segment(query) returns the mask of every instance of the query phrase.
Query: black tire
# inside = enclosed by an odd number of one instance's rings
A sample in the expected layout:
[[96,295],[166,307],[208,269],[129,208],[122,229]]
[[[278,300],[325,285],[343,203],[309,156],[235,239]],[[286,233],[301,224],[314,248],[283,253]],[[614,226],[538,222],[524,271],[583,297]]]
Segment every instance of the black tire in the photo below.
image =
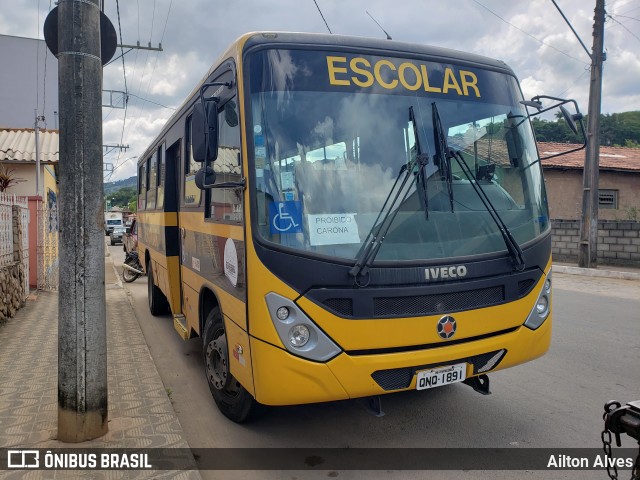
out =
[[253,397],[233,376],[229,370],[229,352],[223,320],[219,308],[215,307],[209,314],[205,322],[203,341],[203,352],[205,372],[208,384],[215,402],[222,414],[234,422],[241,423],[254,418],[265,409]]
[[166,297],[159,288],[154,283],[153,273],[150,258],[147,266],[148,288],[148,300],[150,313],[154,316],[159,316],[168,313],[169,307]]
[[[123,279],[126,283],[130,283],[136,280],[140,275],[137,274],[123,267]],[[125,264],[132,264],[131,260],[127,260],[129,261],[125,261]],[[138,266],[135,267],[138,268]]]

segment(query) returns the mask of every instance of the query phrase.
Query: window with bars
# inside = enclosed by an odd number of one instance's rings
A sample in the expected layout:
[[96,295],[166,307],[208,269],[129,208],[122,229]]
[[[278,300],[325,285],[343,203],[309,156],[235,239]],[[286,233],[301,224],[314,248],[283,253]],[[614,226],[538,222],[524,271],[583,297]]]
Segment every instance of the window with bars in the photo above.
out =
[[598,190],[598,204],[599,208],[604,209],[618,209],[618,190]]

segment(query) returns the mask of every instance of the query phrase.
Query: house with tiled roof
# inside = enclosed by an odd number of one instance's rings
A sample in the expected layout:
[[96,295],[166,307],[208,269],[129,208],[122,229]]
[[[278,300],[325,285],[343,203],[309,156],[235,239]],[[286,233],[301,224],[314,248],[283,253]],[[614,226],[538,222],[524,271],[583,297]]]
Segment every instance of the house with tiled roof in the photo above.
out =
[[29,232],[29,250],[35,254],[29,256],[30,265],[29,270],[30,278],[29,282],[32,287],[53,288],[57,287],[58,251],[58,177],[57,172],[59,157],[59,134],[57,130],[39,130],[38,135],[38,151],[40,162],[39,188],[36,190],[36,134],[34,129],[14,128],[0,128],[0,166],[4,172],[8,172],[17,181],[4,192],[8,194],[27,197],[30,211]]
[[[8,189],[7,193],[23,196],[36,196],[36,147],[35,143],[36,135],[34,129],[0,128],[0,163],[5,169],[12,171],[12,176],[20,181]],[[57,168],[59,157],[59,134],[57,130],[40,130],[38,136],[40,163],[40,195],[46,196],[47,192],[46,188],[56,191]]]
[[[640,149],[636,148],[600,146],[599,159],[599,201],[598,216],[600,220],[627,220],[635,212],[640,212]],[[583,174],[585,157],[585,149],[542,161],[551,219],[578,220],[582,210]],[[578,145],[538,142],[538,148],[541,157],[567,151]]]

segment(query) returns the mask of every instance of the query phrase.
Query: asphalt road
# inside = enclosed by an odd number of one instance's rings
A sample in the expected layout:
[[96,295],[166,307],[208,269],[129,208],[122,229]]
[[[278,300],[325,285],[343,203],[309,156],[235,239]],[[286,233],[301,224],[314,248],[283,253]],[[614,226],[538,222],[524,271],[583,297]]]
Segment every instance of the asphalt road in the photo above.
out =
[[[157,367],[191,446],[195,448],[222,447],[427,447],[565,448],[601,447],[602,415],[604,402],[614,399],[624,402],[640,399],[640,282],[554,274],[554,325],[552,346],[545,356],[527,364],[490,375],[492,395],[484,396],[461,384],[420,392],[415,391],[383,396],[382,403],[385,417],[375,418],[353,401],[300,406],[272,408],[266,415],[250,424],[236,425],[221,415],[214,404],[203,373],[200,338],[183,342],[174,330],[170,316],[156,318],[149,315],[145,277],[125,286]],[[281,478],[290,480],[312,478],[550,478],[608,478],[605,471],[419,472],[415,471],[265,472],[224,472],[202,471],[203,478]],[[118,272],[124,256],[121,246],[109,247]],[[634,443],[626,437],[622,446],[634,447]],[[630,478],[627,470],[621,473],[621,478]]]

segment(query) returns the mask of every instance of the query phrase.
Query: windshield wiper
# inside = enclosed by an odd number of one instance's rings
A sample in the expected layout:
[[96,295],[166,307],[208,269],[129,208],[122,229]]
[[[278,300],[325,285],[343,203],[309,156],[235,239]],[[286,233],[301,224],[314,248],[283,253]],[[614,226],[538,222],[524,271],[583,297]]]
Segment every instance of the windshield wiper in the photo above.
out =
[[[369,283],[362,285],[358,281],[359,276],[366,276],[369,268],[381,246],[388,231],[397,214],[399,207],[405,200],[416,178],[414,177],[399,203],[398,200],[408,181],[411,176],[414,164],[405,164],[401,168],[399,173],[393,185],[386,198],[384,203],[365,240],[362,247],[357,256],[354,266],[350,269],[349,274],[354,277],[355,282],[359,286],[365,286]],[[395,195],[390,204],[389,202],[395,191]],[[403,178],[398,189],[397,186],[401,178]]]
[[444,134],[443,127],[434,102],[432,105],[433,109],[433,114],[435,135],[442,142],[439,147],[444,150],[441,154],[447,162],[448,173],[451,174],[451,168],[450,159],[455,158],[486,209],[497,226],[502,236],[516,271],[522,271],[525,267],[524,255],[519,245],[480,184],[476,179],[461,153],[448,147],[446,137]]
[[428,161],[428,156],[424,155],[420,145],[419,132],[413,106],[410,106],[409,111],[409,119],[412,124],[414,133],[414,139],[416,151],[416,161],[418,164],[418,176],[417,180],[422,186],[421,196],[424,204],[425,217],[428,221],[429,211],[429,204],[427,178],[425,172]]
[[[395,181],[386,198],[384,203],[375,220],[356,258],[356,262],[349,272],[354,278],[356,285],[363,287],[368,285],[368,281],[364,284],[359,283],[359,277],[365,277],[379,250],[399,210],[399,206],[404,202],[416,181],[417,175],[422,175],[424,183],[425,210],[427,210],[426,177],[423,172],[429,157],[422,155],[417,140],[417,130],[412,106],[409,110],[410,119],[413,123],[416,140],[416,159],[410,159],[408,163],[402,166]],[[419,167],[419,172],[414,175],[415,166]],[[404,189],[412,175],[408,188]]]
[[432,104],[432,114],[434,129],[435,159],[441,172],[441,176],[444,177],[447,183],[447,187],[451,212],[454,213],[453,185],[452,187],[453,177],[451,165],[451,159],[452,157],[447,144],[447,140],[443,130],[437,107],[435,101]]

